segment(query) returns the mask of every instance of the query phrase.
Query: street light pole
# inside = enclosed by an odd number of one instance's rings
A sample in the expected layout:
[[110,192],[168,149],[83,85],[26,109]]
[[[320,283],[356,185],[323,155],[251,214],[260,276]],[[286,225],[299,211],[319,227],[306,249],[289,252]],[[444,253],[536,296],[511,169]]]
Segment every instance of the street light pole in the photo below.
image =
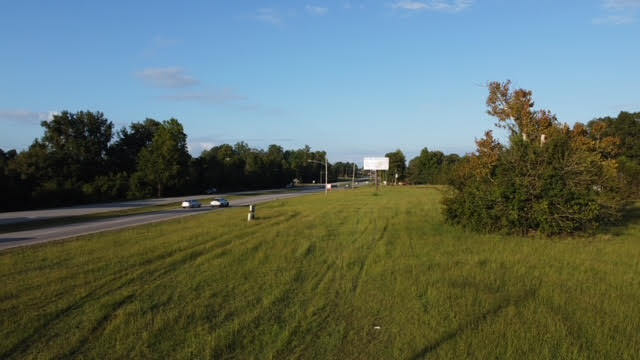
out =
[[325,195],[327,195],[327,194],[328,188],[327,190],[328,184],[328,163],[326,155],[325,158]]
[[[325,195],[327,195],[328,191],[327,187],[328,183],[328,160],[326,156],[325,157],[324,161],[325,169]],[[322,162],[321,161],[311,160],[307,160],[308,162],[312,162],[321,164],[322,166]],[[321,177],[320,180],[321,182]]]

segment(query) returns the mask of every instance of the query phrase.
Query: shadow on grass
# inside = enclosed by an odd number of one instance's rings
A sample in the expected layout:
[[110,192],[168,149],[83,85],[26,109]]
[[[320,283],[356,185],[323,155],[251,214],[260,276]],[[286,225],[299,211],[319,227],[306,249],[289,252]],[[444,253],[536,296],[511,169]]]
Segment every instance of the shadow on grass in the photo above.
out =
[[423,359],[433,352],[437,350],[442,346],[454,339],[466,331],[474,329],[498,316],[506,309],[512,306],[517,307],[535,298],[538,289],[530,289],[519,295],[503,302],[474,317],[467,321],[462,323],[456,328],[447,332],[434,342],[426,346],[421,350],[410,358],[413,360]]
[[629,230],[629,228],[633,226],[640,225],[640,202],[637,202],[630,206],[624,211],[620,220],[618,223],[603,226],[598,232],[600,234],[608,234],[618,236],[622,235]]

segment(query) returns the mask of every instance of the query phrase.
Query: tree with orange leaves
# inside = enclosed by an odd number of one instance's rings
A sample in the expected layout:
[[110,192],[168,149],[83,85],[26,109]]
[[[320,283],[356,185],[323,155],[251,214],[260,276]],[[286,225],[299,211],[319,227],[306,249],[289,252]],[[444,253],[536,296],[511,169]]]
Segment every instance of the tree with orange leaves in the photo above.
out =
[[571,130],[568,125],[559,123],[555,115],[547,110],[535,110],[531,91],[522,89],[511,90],[511,81],[490,83],[487,101],[488,113],[498,119],[497,127],[507,129],[509,133],[509,142],[505,146],[494,138],[491,131],[487,131],[484,138],[476,141],[477,150],[457,167],[452,183],[453,192],[443,200],[445,216],[450,222],[463,225],[479,231],[516,233],[521,234],[538,233],[553,235],[595,230],[602,224],[618,220],[626,203],[623,184],[620,180],[617,164],[614,157],[620,143],[615,137],[607,136],[601,126],[589,128],[577,123]]

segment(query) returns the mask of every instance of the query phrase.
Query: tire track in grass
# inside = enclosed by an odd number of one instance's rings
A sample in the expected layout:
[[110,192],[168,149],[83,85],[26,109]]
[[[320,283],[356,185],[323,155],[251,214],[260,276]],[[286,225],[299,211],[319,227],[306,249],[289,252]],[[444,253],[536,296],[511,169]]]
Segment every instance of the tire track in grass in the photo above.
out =
[[[166,266],[158,269],[154,266],[169,259],[179,257],[190,251],[187,259],[181,263],[185,264],[196,260],[207,253],[203,250],[195,252],[195,250],[212,244],[208,238],[197,242],[192,246],[165,251],[132,266],[123,268],[123,269],[109,276],[105,277],[92,289],[82,296],[76,301],[58,311],[48,320],[33,332],[4,353],[0,354],[0,358],[4,357],[15,352],[17,348],[23,348],[25,343],[31,343],[34,338],[40,337],[38,335],[55,323],[63,318],[68,313],[74,309],[82,307],[85,302],[93,295],[99,297],[108,292],[115,290],[108,287],[112,282],[122,278],[123,275],[135,273],[125,279],[121,286],[116,285],[116,290],[148,272],[154,272],[155,276],[150,280],[154,280],[171,271],[180,261],[176,264],[170,263]],[[228,235],[224,237],[238,237],[242,239],[249,239],[246,235],[254,233],[257,229],[249,229],[237,235]],[[276,221],[275,224],[286,222],[300,214],[296,212]],[[83,283],[75,285],[74,288],[97,284],[94,279],[88,279]],[[228,247],[237,243],[231,239],[223,243],[222,249]],[[268,223],[262,223],[259,227],[267,226]]]
[[[215,332],[214,337],[222,337],[222,341],[214,341],[217,348],[213,348],[213,358],[225,358],[232,357],[236,349],[240,344],[238,343],[245,337],[240,337],[238,334],[246,330],[255,331],[259,326],[258,319],[266,314],[273,313],[281,313],[281,309],[286,307],[286,303],[291,294],[295,294],[297,286],[295,283],[295,278],[300,276],[298,272],[302,271],[298,269],[283,281],[289,285],[285,287],[277,288],[252,311],[243,313],[237,318],[230,318],[228,322],[220,325],[220,330]],[[269,312],[270,309],[277,310]]]
[[[332,309],[337,309],[341,306],[337,296],[340,292],[336,292],[322,296],[322,301],[318,302],[317,296],[309,299],[302,304],[303,301],[296,301],[302,308],[299,312],[304,315],[297,316],[292,326],[287,331],[278,341],[278,343],[271,352],[272,358],[286,358],[291,352],[295,344],[296,336],[307,333],[301,330],[316,324],[323,324],[329,322],[331,318],[335,313]],[[317,291],[326,280],[339,269],[344,269],[338,266],[338,259],[333,262],[327,262],[325,268],[313,280],[308,287],[313,291]],[[355,254],[358,256],[362,255],[363,251],[362,247],[358,246],[361,240],[366,238],[367,234],[373,223],[370,216],[364,224],[364,228],[358,231],[358,235],[350,243],[352,246],[348,249],[341,249],[340,253]],[[363,269],[372,253],[377,243],[384,237],[388,227],[388,223],[384,224],[382,233],[374,237],[372,241],[368,244],[365,251],[365,259],[361,264],[356,277],[358,284],[364,273]],[[301,352],[308,344],[313,342],[313,338],[318,335],[314,333],[302,336],[307,340],[302,342],[295,347],[295,351]],[[304,314],[308,314],[311,312],[312,321]],[[361,218],[356,218],[357,224],[360,224]],[[351,288],[353,292],[356,284],[354,283]]]
[[[259,274],[253,274],[253,278],[258,277],[271,278],[274,273],[279,273],[278,278],[286,277],[285,283],[288,285],[274,297],[251,315],[241,316],[240,320],[234,322],[244,324],[237,331],[250,328],[259,318],[275,316],[283,318],[277,323],[288,323],[287,311],[281,309],[290,309],[289,303],[296,304],[296,310],[299,314],[291,325],[287,325],[278,339],[277,343],[271,353],[276,354],[284,348],[289,348],[295,335],[299,334],[298,330],[302,328],[306,318],[303,314],[307,312],[311,305],[317,298],[311,295],[326,282],[337,269],[337,260],[326,259],[326,253],[323,258],[319,256],[317,242],[310,242],[297,251],[295,256],[302,265],[292,267],[288,266],[284,267],[278,266],[271,270],[262,268]],[[229,351],[233,352],[234,347],[225,347],[225,352]],[[233,318],[226,318],[227,324],[222,326],[228,326]],[[330,238],[336,236],[330,232],[326,234]],[[237,339],[229,339],[235,343]]]
[[[17,355],[26,352],[35,339],[42,338],[48,329],[54,326],[72,312],[81,309],[88,303],[105,295],[119,290],[139,279],[143,279],[149,283],[156,281],[168,274],[177,267],[197,260],[202,256],[211,253],[205,249],[199,249],[212,244],[208,239],[193,246],[181,249],[166,251],[133,267],[124,268],[120,271],[100,281],[97,286],[87,292],[77,300],[57,311],[42,324],[21,340],[1,354],[0,358],[4,358]],[[220,248],[215,250],[219,252],[235,243],[233,240],[227,242]],[[145,277],[145,274],[153,274],[150,278]],[[159,266],[163,263],[168,259],[169,263]],[[129,274],[130,276],[122,278],[124,274]],[[253,233],[249,229],[246,233]],[[249,239],[245,235],[242,239]]]
[[505,310],[511,306],[518,307],[523,305],[532,300],[536,297],[538,288],[528,290],[516,297],[503,302],[493,307],[479,315],[461,324],[453,330],[447,332],[433,343],[429,344],[409,358],[413,360],[425,359],[444,345],[453,340],[463,333],[472,329],[475,329],[488,322],[496,318]]
[[379,235],[373,237],[372,241],[366,246],[363,252],[365,257],[361,263],[357,273],[354,284],[352,286],[352,291],[356,296],[359,293],[362,280],[366,271],[367,265],[369,262],[375,248],[384,237],[387,232],[389,224],[389,220],[386,220],[383,226],[382,230]]
[[169,273],[177,262],[172,262],[163,267],[157,268],[145,268],[127,277],[118,279],[118,274],[112,276],[101,282],[99,286],[92,289],[75,301],[52,314],[43,324],[38,327],[33,329],[33,331],[2,354],[0,354],[0,358],[4,358],[18,355],[27,352],[29,348],[36,340],[44,337],[48,329],[53,327],[73,312],[79,311],[91,302],[98,301],[105,295],[121,290],[127,286],[140,279],[146,279],[142,276],[146,273],[151,273],[154,275],[146,281],[151,282],[157,280],[164,275]]
[[77,356],[90,345],[90,339],[95,338],[102,335],[106,329],[108,325],[114,318],[118,311],[133,301],[134,297],[134,294],[128,294],[111,305],[109,311],[101,317],[98,320],[95,324],[87,333],[87,334],[77,341],[76,345],[70,349],[61,357],[64,358],[73,358]]
[[[152,262],[152,267],[140,265],[137,272],[127,277],[118,279],[118,273],[103,281],[99,287],[93,289],[76,301],[59,311],[50,319],[21,341],[3,354],[0,354],[0,358],[14,356],[28,351],[29,345],[33,343],[35,339],[42,338],[47,330],[51,328],[61,321],[68,315],[75,311],[79,311],[85,307],[91,302],[98,301],[107,295],[121,290],[137,281],[150,285],[142,285],[140,292],[144,291],[171,274],[173,270],[183,266],[189,263],[197,261],[202,256],[211,253],[205,249],[200,249],[196,250],[192,248],[189,253],[185,254],[184,252],[172,253],[171,256],[162,259],[171,261],[168,263],[159,264],[159,260]],[[215,252],[224,255],[224,250],[227,246],[222,247]],[[126,269],[123,273],[131,273],[131,269]],[[150,277],[144,276],[148,274],[152,275]]]
[[[222,243],[216,242],[214,254],[210,253],[211,240],[203,239],[190,246],[165,251],[132,266],[124,267],[119,271],[106,277],[102,277],[102,281],[66,306],[55,312],[42,324],[38,326],[30,333],[0,355],[0,358],[18,355],[29,350],[37,340],[45,337],[48,330],[58,324],[70,314],[76,311],[81,311],[89,302],[98,301],[107,294],[118,291],[135,282],[143,280],[147,283],[152,283],[164,277],[177,268],[196,261],[204,255],[224,256],[226,249],[233,245],[238,245],[238,241],[231,239]],[[243,240],[242,242],[250,241],[252,237],[247,235],[254,234],[264,227],[285,224],[301,214],[297,211],[293,213],[279,214],[262,223],[258,222],[244,231],[229,236]],[[84,285],[96,285],[94,279],[89,279],[82,284],[73,286],[77,288]],[[125,279],[121,276],[129,274]],[[99,323],[96,328],[101,328]],[[183,219],[177,220],[182,223]]]

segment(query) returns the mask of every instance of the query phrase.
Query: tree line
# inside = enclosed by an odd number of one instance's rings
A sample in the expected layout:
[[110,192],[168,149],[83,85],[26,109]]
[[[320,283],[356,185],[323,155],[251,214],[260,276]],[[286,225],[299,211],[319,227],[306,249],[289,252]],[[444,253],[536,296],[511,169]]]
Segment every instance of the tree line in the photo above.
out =
[[406,158],[403,152],[399,149],[393,152],[387,153],[384,156],[389,158],[389,171],[385,174],[387,182],[415,184],[448,184],[451,171],[462,158],[457,154],[445,154],[439,150],[431,151],[426,147],[421,150],[420,154],[409,161],[407,166]]
[[[149,119],[115,130],[112,122],[101,112],[84,111],[74,112],[64,111],[43,122],[44,135],[22,151],[0,149],[0,185],[3,189],[0,201],[2,211],[129,199],[201,193],[214,188],[220,191],[285,187],[296,179],[301,182],[323,182],[325,151],[312,151],[309,146],[288,151],[277,145],[270,145],[266,150],[253,148],[244,142],[218,145],[194,157],[188,153],[187,138],[181,123],[175,118],[164,121]],[[352,163],[329,164],[328,174],[329,182],[352,172]]]

